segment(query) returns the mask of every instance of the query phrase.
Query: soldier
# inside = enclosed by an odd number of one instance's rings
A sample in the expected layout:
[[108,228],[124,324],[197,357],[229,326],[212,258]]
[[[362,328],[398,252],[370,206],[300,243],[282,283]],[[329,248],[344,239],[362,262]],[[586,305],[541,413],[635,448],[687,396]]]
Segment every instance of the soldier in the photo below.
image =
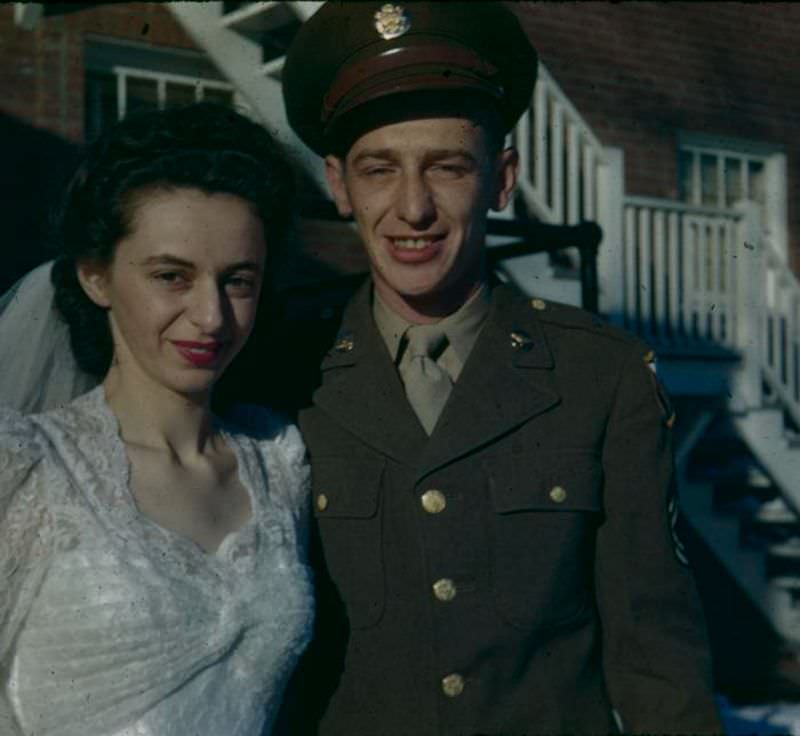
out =
[[300,418],[312,461],[314,511],[318,538],[319,606],[317,639],[298,675],[292,733],[373,736],[571,733],[630,730],[637,732],[719,732],[703,619],[692,577],[670,525],[674,487],[669,408],[648,365],[648,346],[578,309],[525,297],[506,286],[493,286],[483,264],[487,213],[507,205],[517,177],[517,153],[504,145],[504,137],[529,103],[536,75],[536,55],[512,13],[500,3],[418,3],[330,2],[299,30],[284,68],[285,105],[290,123],[304,142],[324,158],[328,181],[340,214],[354,217],[370,260],[371,278],[348,305],[338,337],[321,364],[319,385]]

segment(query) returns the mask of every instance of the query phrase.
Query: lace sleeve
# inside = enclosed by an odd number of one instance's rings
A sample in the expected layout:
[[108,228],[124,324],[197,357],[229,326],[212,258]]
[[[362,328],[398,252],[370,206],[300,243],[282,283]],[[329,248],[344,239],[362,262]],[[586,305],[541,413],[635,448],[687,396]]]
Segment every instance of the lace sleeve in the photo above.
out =
[[[45,501],[41,469],[42,447],[33,424],[16,412],[0,409],[0,672],[7,673],[13,656],[13,644],[42,581],[49,555],[50,529],[50,518]],[[0,733],[15,735],[15,720],[5,696],[5,682],[0,693]]]
[[310,484],[311,480],[310,469],[306,448],[298,427],[294,424],[287,421],[281,425],[275,441],[275,446],[283,461],[289,481],[286,490],[289,501],[296,514],[298,537],[305,552],[308,548],[308,542],[310,515]]

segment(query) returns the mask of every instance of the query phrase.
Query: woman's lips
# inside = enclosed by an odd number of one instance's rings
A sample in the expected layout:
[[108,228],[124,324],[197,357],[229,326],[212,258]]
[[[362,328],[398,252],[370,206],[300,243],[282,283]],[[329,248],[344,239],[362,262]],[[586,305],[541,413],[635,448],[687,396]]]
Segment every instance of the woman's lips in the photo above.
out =
[[222,351],[224,343],[219,342],[171,341],[183,358],[196,367],[207,367],[216,363]]

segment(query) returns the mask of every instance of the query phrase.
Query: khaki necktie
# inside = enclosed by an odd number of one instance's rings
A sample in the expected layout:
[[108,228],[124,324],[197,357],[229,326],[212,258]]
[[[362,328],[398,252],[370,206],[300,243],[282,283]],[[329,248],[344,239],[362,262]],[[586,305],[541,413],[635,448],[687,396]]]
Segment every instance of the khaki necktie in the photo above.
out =
[[407,347],[399,368],[408,400],[428,435],[432,433],[452,388],[452,381],[447,372],[436,363],[434,358],[446,347],[447,339],[439,325],[416,325],[408,328],[406,333]]

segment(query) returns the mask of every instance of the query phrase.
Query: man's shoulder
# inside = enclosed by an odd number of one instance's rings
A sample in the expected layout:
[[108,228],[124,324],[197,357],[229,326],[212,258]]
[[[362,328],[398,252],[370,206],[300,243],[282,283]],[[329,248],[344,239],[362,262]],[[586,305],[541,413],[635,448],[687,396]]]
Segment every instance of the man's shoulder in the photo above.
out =
[[602,343],[613,349],[650,351],[648,344],[638,336],[625,329],[610,323],[602,317],[576,306],[543,298],[527,296],[519,292],[509,290],[508,294],[500,303],[501,309],[512,309],[519,320],[539,324],[547,335],[568,340],[572,339]]

